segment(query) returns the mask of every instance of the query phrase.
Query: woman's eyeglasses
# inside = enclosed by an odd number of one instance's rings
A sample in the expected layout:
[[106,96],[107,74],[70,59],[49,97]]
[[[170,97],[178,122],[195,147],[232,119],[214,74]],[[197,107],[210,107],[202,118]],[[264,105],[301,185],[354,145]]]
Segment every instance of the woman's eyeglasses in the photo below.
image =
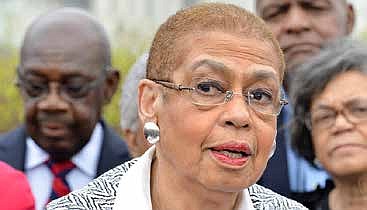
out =
[[280,112],[283,106],[289,103],[284,99],[278,100],[269,89],[263,88],[251,88],[246,90],[241,93],[237,93],[232,90],[227,90],[218,82],[213,80],[196,82],[193,85],[193,87],[184,86],[179,84],[175,84],[170,82],[158,80],[151,80],[165,87],[179,91],[189,91],[191,98],[193,104],[201,106],[215,106],[224,104],[230,101],[235,95],[239,95],[243,96],[247,104],[254,110],[263,114],[277,116]]
[[310,131],[312,128],[322,130],[331,128],[335,123],[338,116],[341,115],[349,122],[353,124],[357,124],[362,122],[367,121],[367,99],[355,99],[346,102],[342,107],[338,109],[331,107],[327,106],[323,106],[312,111],[312,113],[307,115],[305,119],[305,125]]

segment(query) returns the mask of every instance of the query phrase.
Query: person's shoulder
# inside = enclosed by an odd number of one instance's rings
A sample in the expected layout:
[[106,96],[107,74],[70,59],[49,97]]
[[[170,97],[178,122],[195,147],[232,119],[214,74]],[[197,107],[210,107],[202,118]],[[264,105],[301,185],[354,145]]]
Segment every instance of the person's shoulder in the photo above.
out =
[[4,209],[34,209],[34,197],[31,191],[26,175],[22,172],[1,161],[0,162],[0,182],[1,186],[8,186],[4,188],[0,188],[1,197],[0,200],[0,206]]
[[108,124],[103,120],[101,120],[100,123],[104,131],[105,132],[107,132],[104,134],[111,138],[120,140],[122,139],[120,135],[118,135],[114,129]]
[[79,190],[74,191],[65,196],[53,201],[47,205],[47,210],[62,209],[112,209],[115,201],[120,180],[129,169],[135,164],[138,158],[124,163],[108,171],[88,184],[88,185],[83,188]]
[[121,136],[110,126],[105,122],[102,119],[100,122],[104,131],[104,142],[105,146],[108,146],[114,149],[116,149],[116,151],[121,151],[121,149],[123,154],[128,153],[128,148],[125,142]]
[[308,209],[301,204],[295,201],[278,194],[269,189],[256,184],[255,184],[248,188],[249,193],[255,209],[274,210],[306,210]]
[[23,125],[21,126],[16,128],[10,131],[3,133],[0,134],[0,144],[4,144],[9,143],[9,140],[20,139],[20,137],[23,141],[26,136],[25,126]]
[[21,172],[15,169],[9,165],[2,161],[0,161],[0,171],[1,173],[0,180],[7,180],[9,178],[15,178],[13,177],[20,178],[24,178],[26,181],[25,177],[26,178],[24,174]]
[[[19,170],[23,170],[24,166],[24,157],[25,153],[26,141],[27,136],[25,126],[23,125],[21,126],[16,128],[16,129],[3,133],[0,134],[0,160],[5,162],[15,168]],[[15,154],[14,151],[18,151]]]

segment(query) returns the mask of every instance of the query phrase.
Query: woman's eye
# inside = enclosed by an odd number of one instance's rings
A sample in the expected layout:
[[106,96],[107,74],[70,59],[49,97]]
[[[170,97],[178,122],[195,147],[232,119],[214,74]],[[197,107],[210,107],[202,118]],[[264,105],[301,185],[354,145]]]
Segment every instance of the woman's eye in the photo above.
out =
[[254,90],[250,92],[250,95],[253,102],[258,103],[272,103],[273,99],[273,97],[272,93],[268,90],[267,90],[257,89],[259,90]]
[[367,114],[367,106],[354,106],[356,107],[352,107],[350,110],[351,114],[358,117],[359,116],[363,115],[366,116]]
[[320,113],[316,115],[315,115],[312,121],[314,121],[315,124],[321,123],[331,120],[335,118],[335,113]]
[[215,82],[201,82],[196,85],[196,87],[197,91],[201,94],[206,95],[216,95],[221,94],[225,92],[224,89],[219,83]]

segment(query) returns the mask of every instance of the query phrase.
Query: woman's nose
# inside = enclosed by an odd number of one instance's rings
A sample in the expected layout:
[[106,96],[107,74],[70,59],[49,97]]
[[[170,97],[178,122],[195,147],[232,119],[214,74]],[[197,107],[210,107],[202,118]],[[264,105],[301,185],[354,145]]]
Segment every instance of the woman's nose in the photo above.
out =
[[242,93],[234,93],[224,106],[225,111],[223,113],[223,118],[222,118],[224,127],[225,126],[232,126],[238,128],[242,128],[249,127],[250,125],[250,113],[251,109],[245,99]]

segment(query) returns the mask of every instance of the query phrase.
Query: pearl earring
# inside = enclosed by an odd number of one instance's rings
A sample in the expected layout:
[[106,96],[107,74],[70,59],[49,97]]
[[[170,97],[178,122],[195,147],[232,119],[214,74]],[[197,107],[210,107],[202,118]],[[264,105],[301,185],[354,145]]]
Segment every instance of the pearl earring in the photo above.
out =
[[147,141],[151,144],[155,144],[159,141],[160,137],[160,132],[159,128],[156,123],[152,122],[148,122],[144,124],[144,135]]

